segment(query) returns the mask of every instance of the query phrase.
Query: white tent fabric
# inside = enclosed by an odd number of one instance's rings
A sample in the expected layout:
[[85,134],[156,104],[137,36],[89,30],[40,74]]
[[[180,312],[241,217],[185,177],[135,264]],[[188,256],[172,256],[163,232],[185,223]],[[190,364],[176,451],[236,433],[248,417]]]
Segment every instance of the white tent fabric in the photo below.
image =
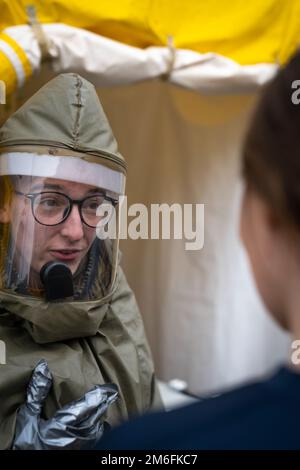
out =
[[[186,381],[191,392],[202,394],[217,390],[265,373],[288,354],[289,340],[266,315],[255,291],[245,256],[238,238],[238,213],[241,190],[239,175],[240,144],[260,86],[274,74],[276,67],[270,64],[247,67],[241,67],[229,60],[210,53],[204,56],[188,51],[176,51],[174,63],[170,65],[170,50],[166,48],[137,49],[82,31],[63,25],[42,25],[50,39],[55,72],[76,71],[94,82],[98,89],[105,110],[129,167],[127,192],[129,196],[128,204],[143,203],[150,208],[150,203],[205,203],[205,242],[202,251],[185,251],[184,240],[125,240],[121,242],[125,271],[138,300],[143,315],[159,378],[166,381],[176,377]],[[25,49],[35,71],[40,67],[40,54],[37,42],[29,26],[19,26],[5,30]],[[20,92],[23,100],[40,86],[42,80],[48,80],[53,72],[48,67]],[[171,83],[176,83],[203,93],[209,92],[208,96],[175,86]],[[153,80],[166,73],[168,80]]]
[[129,203],[143,202],[149,208],[151,203],[205,203],[205,242],[202,251],[186,251],[182,240],[128,240],[121,243],[125,270],[138,299],[143,314],[159,377],[166,381],[176,377],[186,381],[190,390],[195,393],[213,392],[267,372],[280,361],[286,360],[289,349],[289,339],[267,315],[256,293],[245,254],[238,237],[239,206],[241,193],[240,168],[240,144],[256,98],[255,94],[250,95],[204,96],[157,81],[132,86],[99,90],[100,95],[122,150],[129,164],[128,189]]
[[[267,82],[275,73],[277,66],[273,64],[261,64],[242,66],[227,58],[213,53],[201,54],[189,50],[175,49],[171,47],[151,47],[144,49],[129,46],[84,30],[63,24],[43,24],[43,30],[50,44],[49,52],[53,60],[54,70],[58,73],[76,70],[79,74],[84,72],[86,77],[99,87],[126,84],[158,77],[165,76],[171,83],[199,91],[212,93],[225,92],[232,92],[236,93],[250,91]],[[37,40],[31,27],[23,25],[6,28],[3,32],[15,40],[25,52],[35,73],[39,69],[41,62],[41,52]],[[0,43],[0,49],[8,55],[7,46]],[[16,69],[17,74],[20,78],[19,83],[23,83],[19,65]],[[15,65],[16,59],[12,50],[11,60]]]

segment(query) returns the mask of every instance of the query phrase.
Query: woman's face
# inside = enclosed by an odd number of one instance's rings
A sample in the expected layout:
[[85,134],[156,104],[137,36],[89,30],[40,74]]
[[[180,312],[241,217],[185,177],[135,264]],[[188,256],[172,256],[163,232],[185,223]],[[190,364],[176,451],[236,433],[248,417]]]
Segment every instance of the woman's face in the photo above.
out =
[[[27,265],[30,265],[33,272],[38,274],[46,262],[53,261],[60,261],[66,264],[74,274],[85,257],[97,235],[95,229],[84,224],[81,220],[78,206],[74,204],[71,212],[66,220],[58,225],[52,226],[48,226],[42,225],[35,220],[32,213],[30,199],[22,195],[15,194],[13,198],[10,217],[11,217],[12,236],[15,243],[17,258],[25,260]],[[57,191],[66,195],[75,200],[80,200],[88,196],[94,195],[99,190],[93,186],[56,179],[50,178],[24,178],[18,184],[18,191],[26,193],[38,193],[44,191]]]

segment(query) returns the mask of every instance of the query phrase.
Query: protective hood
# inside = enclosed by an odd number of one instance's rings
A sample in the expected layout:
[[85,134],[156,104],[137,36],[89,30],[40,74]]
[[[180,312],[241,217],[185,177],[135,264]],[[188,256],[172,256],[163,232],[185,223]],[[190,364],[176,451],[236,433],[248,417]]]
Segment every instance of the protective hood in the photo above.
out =
[[82,153],[81,157],[89,160],[89,156],[98,156],[101,160],[90,159],[125,172],[126,165],[123,157],[118,151],[118,146],[93,85],[78,75],[70,73],[71,74],[62,74],[50,81],[34,95],[7,120],[0,130],[0,152],[6,147],[21,147],[25,150],[36,146],[35,151],[42,152],[44,146],[49,147],[48,151],[49,155],[59,153],[64,149]]
[[[30,99],[5,123],[0,132],[0,289],[10,293],[44,298],[49,301],[58,300],[74,301],[108,299],[112,294],[115,283],[118,255],[119,196],[124,195],[126,166],[123,157],[118,153],[117,144],[93,85],[76,74],[65,74],[57,77],[44,86]],[[105,229],[111,220],[115,231],[107,233]]]

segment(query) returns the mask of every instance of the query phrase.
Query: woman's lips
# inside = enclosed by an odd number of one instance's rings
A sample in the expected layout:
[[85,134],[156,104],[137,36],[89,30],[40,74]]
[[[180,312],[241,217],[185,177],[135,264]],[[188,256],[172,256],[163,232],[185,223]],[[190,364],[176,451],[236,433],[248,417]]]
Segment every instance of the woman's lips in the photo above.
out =
[[51,250],[50,252],[55,258],[60,260],[63,261],[69,261],[74,260],[79,258],[81,254],[81,250]]

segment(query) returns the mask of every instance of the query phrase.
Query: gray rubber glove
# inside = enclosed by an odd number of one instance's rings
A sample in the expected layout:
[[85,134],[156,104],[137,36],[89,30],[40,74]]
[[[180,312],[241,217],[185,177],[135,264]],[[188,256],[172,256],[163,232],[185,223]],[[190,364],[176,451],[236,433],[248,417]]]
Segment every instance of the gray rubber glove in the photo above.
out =
[[43,405],[52,384],[52,376],[46,361],[41,359],[35,368],[28,386],[26,403],[20,407],[17,417],[13,450],[34,450],[69,449],[83,449],[92,448],[101,437],[104,431],[104,422],[103,415],[118,396],[118,388],[113,384],[97,385],[81,398],[66,405],[57,411],[51,419],[45,420],[40,417]]

